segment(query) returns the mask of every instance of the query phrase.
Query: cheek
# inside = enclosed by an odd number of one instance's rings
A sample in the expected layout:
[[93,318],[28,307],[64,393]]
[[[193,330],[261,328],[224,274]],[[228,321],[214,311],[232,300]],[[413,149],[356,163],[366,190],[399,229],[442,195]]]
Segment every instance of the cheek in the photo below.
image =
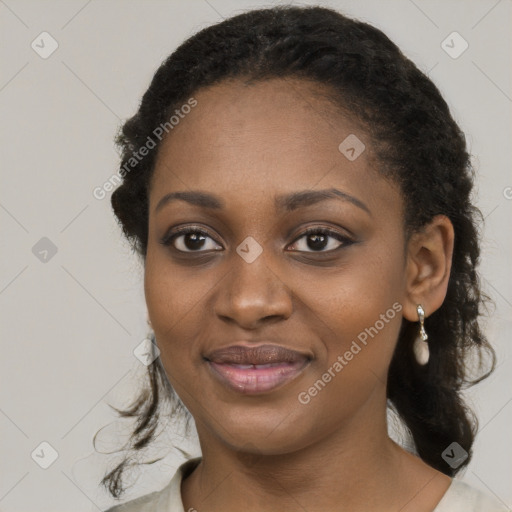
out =
[[172,383],[172,376],[183,381],[185,376],[190,374],[191,367],[201,359],[200,347],[202,341],[206,335],[205,320],[206,315],[204,299],[215,285],[219,278],[215,273],[202,272],[202,279],[193,278],[195,273],[194,268],[184,269],[171,265],[168,259],[155,251],[148,250],[145,269],[144,284],[145,297],[149,316],[161,354],[162,362]]
[[[392,355],[401,325],[401,315],[403,296],[403,263],[398,251],[390,251],[385,257],[386,248],[381,246],[379,250],[375,249],[362,251],[343,268],[330,274],[327,278],[303,280],[303,292],[302,297],[303,313],[309,309],[311,318],[315,319],[318,331],[323,342],[322,353],[318,363],[327,368],[340,356],[348,362],[347,367],[365,369],[384,378]],[[343,373],[352,374],[352,370]]]
[[[197,315],[201,296],[204,292],[201,284],[187,278],[183,272],[175,272],[169,262],[164,257],[147,252],[144,280],[144,290],[148,312],[155,335],[157,343],[161,353],[162,360],[167,370],[167,362],[171,363],[173,359],[178,359],[178,353],[183,356],[183,352],[189,350],[195,334],[193,327],[198,324],[194,321],[194,315]],[[176,354],[176,358],[170,357],[171,353]]]
[[297,397],[304,409],[302,414],[315,419],[313,427],[316,432],[327,432],[351,417],[367,403],[375,403],[371,397],[379,396],[385,404],[385,390],[389,365],[392,357],[401,324],[401,297],[397,283],[401,277],[399,272],[395,272],[392,265],[383,269],[382,263],[374,267],[367,262],[360,262],[324,283],[318,281],[314,295],[317,300],[308,303],[314,314],[316,326],[314,330],[323,342],[318,346],[319,356],[315,362],[311,377],[300,390],[301,395]]
[[145,297],[149,315],[153,326],[161,329],[180,329],[190,315],[194,315],[201,299],[207,293],[210,286],[207,275],[203,276],[207,279],[195,279],[193,266],[189,269],[179,268],[171,263],[162,250],[158,249],[148,249],[145,266],[144,285]]

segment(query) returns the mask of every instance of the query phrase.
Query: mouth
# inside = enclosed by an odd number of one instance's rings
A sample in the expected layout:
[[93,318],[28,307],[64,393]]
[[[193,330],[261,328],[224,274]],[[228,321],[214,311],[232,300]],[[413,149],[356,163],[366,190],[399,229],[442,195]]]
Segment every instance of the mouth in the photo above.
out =
[[231,389],[243,394],[258,394],[267,393],[281,387],[285,384],[298,377],[310,362],[311,356],[276,345],[263,345],[256,347],[248,347],[240,345],[234,345],[211,353],[204,357],[213,375],[217,380]]

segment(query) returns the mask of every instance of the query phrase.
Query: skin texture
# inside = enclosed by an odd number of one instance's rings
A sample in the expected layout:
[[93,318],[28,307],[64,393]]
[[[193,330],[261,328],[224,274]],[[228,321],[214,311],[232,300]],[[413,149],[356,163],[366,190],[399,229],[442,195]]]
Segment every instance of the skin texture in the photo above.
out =
[[[216,511],[252,510],[365,511],[432,511],[450,484],[450,479],[400,448],[386,434],[386,376],[403,317],[417,322],[416,304],[422,303],[427,317],[442,304],[447,288],[453,244],[453,227],[446,217],[438,216],[422,233],[414,234],[406,244],[403,229],[403,205],[399,187],[377,174],[368,137],[357,123],[340,113],[318,94],[321,86],[295,80],[275,79],[248,85],[240,81],[225,82],[196,92],[197,107],[168,135],[160,149],[150,189],[149,235],[145,269],[145,290],[148,312],[168,378],[195,419],[203,456],[202,464],[181,484],[185,509]],[[312,361],[297,378],[268,394],[248,396],[231,390],[213,378],[202,356],[208,352],[240,341],[270,342],[308,354]],[[308,404],[299,403],[298,394],[309,389],[350,347],[359,334],[374,324],[397,302],[402,308]],[[347,200],[329,199],[290,211],[276,210],[273,197],[301,191],[335,188],[365,204],[364,209]],[[198,191],[216,195],[224,205],[221,209],[204,208],[177,199],[154,211],[166,193]],[[159,242],[173,227],[197,225],[209,234],[194,252],[186,252],[184,234],[167,247]],[[340,242],[330,235],[320,253],[304,234],[306,227],[328,228],[353,242]],[[349,134],[355,134],[367,148],[355,161],[348,160],[337,148]],[[245,261],[235,250],[250,235],[264,250],[251,264]]]

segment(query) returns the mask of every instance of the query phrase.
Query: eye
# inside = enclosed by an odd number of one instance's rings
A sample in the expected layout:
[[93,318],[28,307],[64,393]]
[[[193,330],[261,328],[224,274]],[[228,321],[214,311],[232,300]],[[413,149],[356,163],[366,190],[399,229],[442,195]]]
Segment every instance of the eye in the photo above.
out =
[[[187,226],[188,227],[178,228],[167,233],[160,241],[162,245],[174,247],[178,251],[187,253],[197,252],[218,251],[224,248],[216,243],[207,231],[199,227]],[[326,228],[316,227],[312,227],[307,229],[290,247],[294,250],[301,252],[320,252],[325,253],[334,251],[340,247],[349,245],[353,243],[351,239],[335,231]]]
[[346,246],[352,244],[353,242],[350,238],[330,229],[317,227],[309,228],[292,244],[292,250],[296,250],[302,252],[331,252],[342,246]]
[[[222,250],[223,248],[213,240],[211,236],[204,230],[198,227],[188,226],[189,227],[179,228],[174,230],[166,234],[160,242],[162,245],[169,246],[173,246],[177,251],[184,252],[205,252],[211,250]],[[208,240],[214,243],[208,244]]]

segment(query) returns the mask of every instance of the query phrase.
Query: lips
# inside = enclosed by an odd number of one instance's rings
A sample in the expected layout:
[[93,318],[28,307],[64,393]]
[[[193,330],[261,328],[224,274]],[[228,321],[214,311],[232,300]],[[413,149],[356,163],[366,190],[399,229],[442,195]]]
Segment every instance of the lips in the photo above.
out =
[[216,379],[233,390],[246,394],[256,394],[270,392],[295,378],[301,373],[311,360],[310,356],[281,346],[268,344],[255,347],[249,347],[241,345],[235,345],[217,350],[210,353],[204,358]]
[[309,358],[309,357],[296,351],[276,345],[263,345],[255,347],[247,347],[240,345],[235,345],[226,348],[220,349],[210,353],[206,358],[212,362],[239,365],[261,365],[277,363],[292,363]]

